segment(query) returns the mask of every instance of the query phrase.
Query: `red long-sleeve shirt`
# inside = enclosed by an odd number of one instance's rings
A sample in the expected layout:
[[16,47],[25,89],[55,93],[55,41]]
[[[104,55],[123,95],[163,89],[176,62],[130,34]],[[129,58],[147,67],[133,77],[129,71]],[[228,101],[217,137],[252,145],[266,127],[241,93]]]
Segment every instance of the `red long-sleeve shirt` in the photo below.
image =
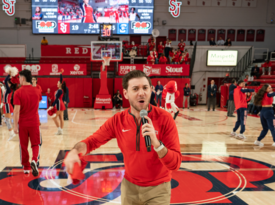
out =
[[120,149],[124,157],[125,171],[125,179],[136,185],[145,187],[150,186],[156,186],[165,182],[169,182],[171,179],[171,172],[179,169],[182,159],[180,148],[178,132],[175,122],[170,114],[164,110],[150,105],[148,112],[148,117],[151,119],[156,132],[156,136],[165,146],[168,150],[167,154],[162,159],[159,158],[157,153],[154,150],[152,145],[152,152],[147,152],[145,141],[141,134],[142,132],[142,126],[138,124],[136,118],[131,113],[130,109],[128,109],[115,115],[109,119],[92,135],[83,141],[87,146],[87,153],[97,148],[106,143],[111,139],[116,138]]
[[159,64],[166,64],[167,60],[168,59],[164,56],[162,57],[160,57],[159,60]]
[[153,65],[154,65],[155,58],[150,55],[147,57],[147,60],[148,64]]

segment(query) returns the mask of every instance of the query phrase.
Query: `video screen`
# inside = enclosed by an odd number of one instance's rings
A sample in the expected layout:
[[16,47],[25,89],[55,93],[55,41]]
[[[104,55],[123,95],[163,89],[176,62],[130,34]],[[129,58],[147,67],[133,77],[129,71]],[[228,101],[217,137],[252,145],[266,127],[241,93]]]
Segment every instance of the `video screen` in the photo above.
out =
[[236,66],[238,61],[238,51],[234,50],[208,50],[207,59],[207,66]]
[[154,0],[32,0],[32,8],[33,30],[33,34],[100,34],[100,24],[112,24],[112,33],[121,35],[136,34],[151,34],[153,27],[154,5]]

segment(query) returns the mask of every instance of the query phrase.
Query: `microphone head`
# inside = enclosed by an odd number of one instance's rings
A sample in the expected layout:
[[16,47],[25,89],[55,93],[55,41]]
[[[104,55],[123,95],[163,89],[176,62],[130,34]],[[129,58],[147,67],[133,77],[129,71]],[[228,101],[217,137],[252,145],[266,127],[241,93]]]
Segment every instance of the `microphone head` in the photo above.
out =
[[148,112],[145,110],[141,110],[140,113],[140,117],[144,118],[144,117],[148,115]]

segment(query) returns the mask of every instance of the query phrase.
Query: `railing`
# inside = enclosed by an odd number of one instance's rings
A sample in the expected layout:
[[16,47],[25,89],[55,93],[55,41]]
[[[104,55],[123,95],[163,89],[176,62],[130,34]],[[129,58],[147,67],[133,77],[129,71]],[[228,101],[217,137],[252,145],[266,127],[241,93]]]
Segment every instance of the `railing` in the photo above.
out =
[[[253,59],[256,60],[266,61],[269,57],[268,55],[269,53],[269,49],[267,48],[254,48],[254,55]],[[275,56],[274,57],[275,59]]]
[[239,79],[246,70],[248,67],[248,66],[252,65],[253,61],[253,48],[252,46],[240,60],[237,64],[237,66],[232,69],[229,73],[229,76],[225,77],[222,82],[225,82],[228,78],[228,77],[232,78]]
[[194,47],[191,60],[190,63],[190,72],[189,76],[191,79],[192,75],[194,66],[196,57],[197,41],[194,46]]

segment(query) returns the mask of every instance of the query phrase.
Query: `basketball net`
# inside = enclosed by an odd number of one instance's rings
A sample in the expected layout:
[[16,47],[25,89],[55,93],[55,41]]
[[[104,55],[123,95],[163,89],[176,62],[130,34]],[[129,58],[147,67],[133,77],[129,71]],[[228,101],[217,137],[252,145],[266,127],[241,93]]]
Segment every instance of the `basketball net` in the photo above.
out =
[[106,57],[102,57],[103,61],[103,66],[109,66],[110,64],[111,57],[105,56]]

